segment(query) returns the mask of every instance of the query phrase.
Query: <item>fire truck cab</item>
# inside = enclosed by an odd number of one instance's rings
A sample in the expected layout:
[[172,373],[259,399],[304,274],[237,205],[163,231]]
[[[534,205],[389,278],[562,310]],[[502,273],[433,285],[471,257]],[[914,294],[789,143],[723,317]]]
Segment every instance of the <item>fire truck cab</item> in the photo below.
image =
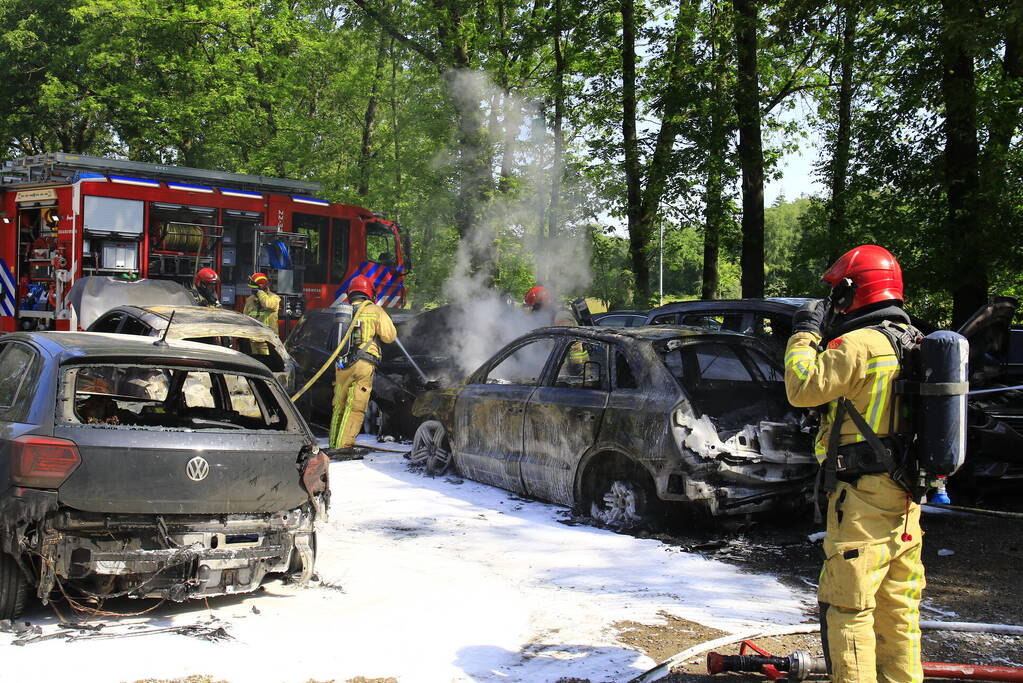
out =
[[9,160],[0,171],[0,331],[78,328],[67,296],[76,279],[91,275],[175,280],[190,288],[197,270],[210,266],[220,274],[222,305],[240,310],[249,291],[246,285],[249,275],[258,270],[270,276],[271,289],[282,296],[282,332],[308,308],[328,306],[342,298],[348,281],[359,273],[374,279],[378,304],[397,309],[405,304],[404,276],[409,269],[409,243],[399,226],[365,209],[314,198],[322,187],[310,182],[59,153]]

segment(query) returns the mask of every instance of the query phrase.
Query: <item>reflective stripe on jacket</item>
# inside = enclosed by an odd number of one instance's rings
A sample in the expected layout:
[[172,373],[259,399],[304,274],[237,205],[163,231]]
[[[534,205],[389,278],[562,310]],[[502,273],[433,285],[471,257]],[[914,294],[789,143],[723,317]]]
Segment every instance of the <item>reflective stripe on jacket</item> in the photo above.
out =
[[[826,454],[838,397],[847,397],[879,437],[891,433],[892,402],[894,398],[893,384],[899,372],[899,364],[891,343],[884,334],[875,329],[865,328],[852,331],[830,342],[823,351],[818,352],[816,346],[821,340],[816,334],[807,332],[793,334],[789,339],[785,355],[785,387],[790,404],[797,407],[812,407],[827,404],[826,414],[822,416],[815,444],[815,455],[822,462]],[[849,417],[845,416],[840,427],[840,445],[848,444],[865,440]]]
[[[387,343],[393,343],[397,337],[396,330],[389,316],[383,308],[371,302],[364,305],[352,321],[356,327],[353,333],[353,341],[356,348],[362,350],[379,359],[382,358],[378,340]],[[355,307],[359,309],[359,303]]]
[[280,305],[280,297],[271,291],[257,290],[247,298],[243,309],[243,313],[268,326],[276,333],[278,329],[278,313]]

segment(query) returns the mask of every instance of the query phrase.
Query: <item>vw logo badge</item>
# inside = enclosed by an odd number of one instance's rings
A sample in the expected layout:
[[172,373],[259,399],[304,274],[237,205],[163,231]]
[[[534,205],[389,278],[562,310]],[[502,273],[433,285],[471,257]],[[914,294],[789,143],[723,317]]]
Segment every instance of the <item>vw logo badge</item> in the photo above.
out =
[[189,460],[186,466],[186,473],[189,479],[196,482],[201,481],[207,477],[210,469],[209,464],[202,456],[197,456]]

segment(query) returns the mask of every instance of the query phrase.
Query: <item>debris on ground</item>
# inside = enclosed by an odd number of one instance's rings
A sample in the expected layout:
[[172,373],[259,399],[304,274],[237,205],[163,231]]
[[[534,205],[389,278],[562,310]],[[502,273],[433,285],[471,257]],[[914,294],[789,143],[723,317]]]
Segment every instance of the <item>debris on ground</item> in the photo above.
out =
[[7,629],[4,622],[0,622],[0,631],[16,633],[17,637],[12,641],[13,645],[22,646],[50,640],[62,639],[66,642],[86,640],[112,639],[162,634],[176,634],[189,636],[212,642],[234,639],[223,624],[213,616],[208,622],[164,627],[151,627],[139,624],[131,625],[115,624],[109,626],[103,623],[94,624],[84,623],[59,623],[54,630],[44,633],[42,628],[24,621],[20,626]]

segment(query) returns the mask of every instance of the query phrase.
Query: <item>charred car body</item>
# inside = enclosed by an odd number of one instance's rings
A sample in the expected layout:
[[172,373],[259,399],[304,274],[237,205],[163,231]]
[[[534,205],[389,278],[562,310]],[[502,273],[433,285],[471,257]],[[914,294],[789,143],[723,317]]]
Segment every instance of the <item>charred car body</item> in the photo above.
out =
[[190,342],[156,342],[139,336],[52,332],[10,334],[0,339],[0,542],[0,618],[11,618],[21,610],[29,586],[45,601],[55,588],[96,600],[117,596],[182,599],[253,591],[269,573],[289,573],[308,580],[313,570],[314,520],[326,511],[326,463],[306,425],[266,367],[241,353]]
[[458,386],[426,393],[415,404],[414,413],[427,419],[417,433],[416,448],[450,449],[450,458],[463,476],[558,504],[576,507],[613,526],[632,526],[658,514],[663,502],[689,503],[715,515],[750,513],[784,505],[801,506],[809,501],[816,466],[809,429],[803,426],[803,412],[788,406],[781,367],[759,340],[738,334],[680,327],[618,329],[571,327],[541,328],[510,343]]
[[[979,309],[957,331],[970,341],[970,383],[971,395],[968,403],[967,458],[963,467],[952,480],[953,494],[974,500],[987,490],[1019,486],[1023,481],[1023,391],[1002,389],[1023,384],[1023,331],[1011,329],[1011,324],[1018,307],[1018,300],[1011,297],[994,297],[989,303]],[[808,299],[792,298],[765,298],[728,300],[698,300],[669,303],[650,311],[647,318],[648,325],[672,325],[681,324],[735,331],[764,340],[781,359],[791,330],[794,312]],[[934,331],[934,325],[914,318],[912,323],[924,333]]]
[[234,310],[194,306],[155,305],[147,306],[120,305],[108,310],[89,325],[88,331],[139,335],[200,342],[234,349],[254,358],[267,366],[282,385],[291,392],[295,387],[295,364],[276,332],[252,318]]

